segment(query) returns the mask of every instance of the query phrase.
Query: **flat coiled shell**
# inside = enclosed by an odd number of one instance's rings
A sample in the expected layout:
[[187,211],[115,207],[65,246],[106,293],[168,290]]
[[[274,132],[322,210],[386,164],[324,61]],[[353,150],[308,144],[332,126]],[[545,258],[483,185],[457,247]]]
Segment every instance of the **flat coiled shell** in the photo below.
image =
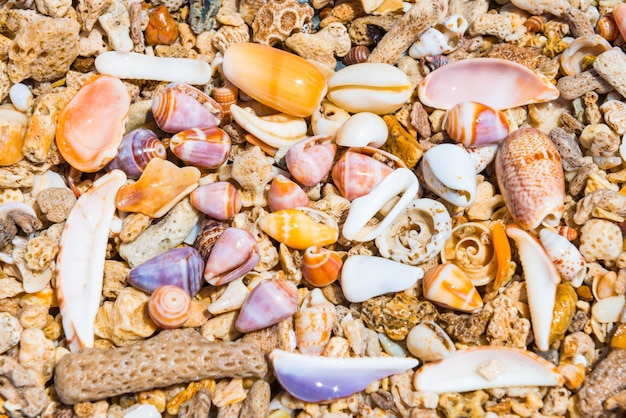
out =
[[190,315],[191,311],[191,299],[188,293],[184,290],[176,286],[170,285],[166,285],[158,288],[153,292],[148,303],[148,312],[153,322],[162,328],[167,329],[171,329],[179,327],[186,322]]

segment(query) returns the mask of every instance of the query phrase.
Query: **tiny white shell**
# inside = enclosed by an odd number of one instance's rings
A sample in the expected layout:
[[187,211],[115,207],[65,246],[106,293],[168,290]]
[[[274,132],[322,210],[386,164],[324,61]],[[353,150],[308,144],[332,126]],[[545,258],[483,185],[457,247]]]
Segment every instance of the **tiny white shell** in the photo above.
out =
[[382,118],[376,114],[371,112],[361,112],[353,115],[344,123],[338,131],[336,137],[336,144],[341,146],[352,147],[359,147],[368,146],[376,148],[380,148],[387,141],[388,135],[388,129],[386,124]]
[[576,246],[563,236],[544,227],[540,232],[540,240],[549,257],[550,257],[562,278],[570,283],[575,287],[579,287],[582,283],[587,269],[585,260]]
[[431,191],[456,206],[466,207],[472,204],[476,196],[476,165],[474,161],[464,149],[456,145],[450,144],[439,144],[427,151],[422,158],[422,170],[426,184]]
[[456,351],[456,349],[453,342],[446,332],[435,322],[428,320],[422,322],[411,329],[406,339],[407,348],[414,356],[425,362],[439,360],[448,356]]
[[29,87],[21,83],[17,83],[12,85],[9,91],[9,95],[11,102],[15,107],[17,109],[24,112],[28,110],[32,104],[33,100],[33,95]]
[[457,49],[461,38],[467,29],[469,25],[464,16],[457,14],[448,17],[439,23],[425,31],[411,47],[408,53],[412,58],[420,58],[445,54],[452,52]]
[[480,146],[482,147],[471,148],[465,149],[475,163],[476,167],[476,173],[480,173],[495,159],[497,152],[498,144],[489,144],[491,145]]

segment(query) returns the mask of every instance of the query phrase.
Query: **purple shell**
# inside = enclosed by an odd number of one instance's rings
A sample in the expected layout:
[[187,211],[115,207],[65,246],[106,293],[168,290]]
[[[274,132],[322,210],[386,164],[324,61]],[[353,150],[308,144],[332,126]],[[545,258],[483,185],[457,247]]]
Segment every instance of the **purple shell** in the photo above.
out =
[[115,158],[106,166],[106,171],[111,171],[114,169],[119,169],[126,173],[128,178],[138,179],[151,159],[156,158],[166,159],[166,150],[164,145],[152,131],[144,128],[140,128],[129,132],[123,138],[118,148],[118,152]]
[[196,295],[204,283],[203,276],[204,262],[196,250],[191,247],[175,248],[160,254],[135,267],[129,272],[128,279],[130,284],[144,291],[151,293],[160,286],[171,285],[177,286],[185,290],[192,297]]
[[235,326],[239,331],[245,333],[265,328],[275,324],[291,316],[296,312],[298,305],[297,287],[294,283],[281,279],[269,279],[261,282],[252,290],[245,300],[236,321]]
[[216,286],[220,286],[243,276],[254,268],[260,259],[260,255],[256,243],[254,236],[249,232],[243,229],[234,227],[229,227],[224,230],[214,244],[205,265],[204,274],[204,279],[210,284]]
[[188,129],[200,127],[207,127],[219,125],[222,111],[221,107],[217,102],[200,90],[192,86],[182,83],[172,83],[165,89],[154,96],[152,103],[152,112],[157,125],[164,131],[170,133],[176,133]]

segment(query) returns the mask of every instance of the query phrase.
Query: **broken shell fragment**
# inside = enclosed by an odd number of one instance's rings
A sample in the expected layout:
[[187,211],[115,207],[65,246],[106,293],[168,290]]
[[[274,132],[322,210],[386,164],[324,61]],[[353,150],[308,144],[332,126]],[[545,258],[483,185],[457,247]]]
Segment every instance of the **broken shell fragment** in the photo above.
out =
[[336,242],[338,238],[338,230],[333,227],[319,223],[314,220],[308,215],[300,209],[284,209],[262,216],[258,221],[258,225],[261,230],[276,240],[292,248],[297,249],[304,250],[312,246],[323,246],[332,244]]
[[270,211],[274,212],[284,209],[289,209],[308,206],[309,198],[301,187],[296,183],[279,173],[272,181],[269,188],[267,198]]
[[241,210],[242,204],[238,191],[235,186],[228,182],[216,182],[201,186],[192,191],[190,195],[190,203],[197,209],[215,219],[222,220],[228,220],[237,214]]
[[364,389],[372,382],[394,374],[397,374],[416,367],[419,363],[418,359],[402,357],[330,357],[306,355],[275,349],[268,355],[273,364],[274,372],[281,386],[293,396],[306,402],[320,402],[349,396]]
[[314,186],[325,178],[330,171],[333,164],[336,151],[336,145],[331,142],[331,136],[313,136],[299,141],[290,147],[285,156],[285,162],[291,175],[299,182],[305,186]]
[[418,96],[423,105],[439,109],[449,109],[459,103],[467,101],[479,102],[498,110],[502,110],[534,103],[540,103],[552,101],[559,97],[559,91],[546,77],[512,61],[496,58],[463,59],[443,66],[428,74],[418,86]]
[[230,106],[231,116],[241,127],[256,137],[265,144],[273,148],[289,147],[306,137],[307,129],[307,125],[305,119],[284,113],[277,114],[259,117],[235,104]]
[[229,135],[221,129],[215,126],[210,127],[194,128],[187,129],[172,136],[169,143],[169,147],[173,154],[186,163],[202,169],[215,169],[224,163],[227,159],[231,150],[231,141]]
[[382,295],[386,293],[403,291],[411,287],[423,277],[423,268],[407,265],[380,257],[361,255],[352,255],[345,260],[341,273],[341,287],[345,297],[351,302],[362,302],[373,297]]
[[351,117],[348,112],[325,99],[324,99],[311,116],[311,127],[314,135],[328,135],[335,136],[343,124]]
[[332,283],[337,279],[342,268],[343,262],[339,255],[334,251],[318,246],[313,246],[306,249],[303,255],[301,271],[305,280],[314,286],[326,286]]
[[481,297],[471,280],[464,271],[454,264],[450,263],[445,263],[436,266],[427,271],[424,276],[423,281],[424,297],[435,304],[452,309],[465,312],[472,312],[482,307],[483,302]]
[[407,336],[406,340],[407,348],[414,356],[425,362],[440,360],[450,355],[456,351],[454,343],[445,331],[435,322],[430,320],[426,320],[413,327]]
[[285,319],[292,316],[296,312],[298,304],[297,288],[295,284],[286,280],[280,279],[269,279],[261,282],[252,290],[245,300],[235,323],[235,327],[241,332],[246,333],[264,328],[276,324]]
[[335,141],[337,145],[348,147],[362,147],[366,146],[379,148],[385,144],[389,135],[388,128],[384,120],[377,114],[370,112],[360,112],[353,115],[347,120],[343,124],[337,132]]
[[56,132],[56,144],[62,156],[73,168],[85,172],[95,172],[101,169],[115,157],[124,134],[125,124],[130,108],[131,98],[127,89],[120,79],[106,75],[102,75],[93,78],[84,85],[59,113]]
[[320,70],[312,63],[294,54],[261,44],[243,42],[231,45],[225,50],[222,67],[225,77],[245,93],[258,101],[283,113],[298,117],[306,117],[311,115],[319,105],[326,92],[326,79]]
[[14,164],[23,159],[24,156],[22,152],[28,121],[28,117],[23,113],[12,109],[4,108],[0,108],[0,148],[2,152],[0,156],[0,166],[8,166]]
[[234,227],[229,227],[224,230],[217,239],[211,249],[204,270],[204,279],[212,285],[217,286],[228,283],[243,276],[254,268],[260,259],[259,252],[253,235],[249,232],[243,229]]
[[106,167],[107,172],[115,169],[119,169],[125,172],[130,179],[138,179],[151,159],[155,158],[166,159],[166,148],[156,135],[150,129],[140,128],[127,133],[123,137],[116,156]]
[[219,125],[222,111],[220,105],[213,99],[200,90],[190,85],[179,83],[172,83],[163,90],[154,96],[152,103],[152,112],[157,125],[164,131],[170,133],[177,133],[187,129],[209,127],[215,126]]
[[425,31],[413,45],[409,49],[408,54],[412,57],[417,59],[426,57],[444,55],[456,50],[462,37],[469,26],[468,22],[463,15],[456,14],[448,17]]
[[186,322],[191,313],[191,299],[189,295],[185,290],[173,285],[166,285],[159,287],[152,293],[148,302],[148,313],[153,322],[160,327],[166,329],[171,329],[178,328]]
[[551,230],[545,228],[540,231],[539,236],[542,245],[558,271],[561,277],[564,280],[570,283],[575,287],[579,287],[582,283],[587,270],[586,261],[576,246],[570,242],[567,238]]
[[509,135],[509,127],[506,115],[502,112],[478,102],[462,102],[447,110],[443,122],[443,127],[453,140],[458,143],[462,144],[466,147],[478,147],[503,141]]
[[595,57],[600,54],[611,49],[611,45],[606,39],[599,35],[594,33],[580,36],[573,40],[561,54],[560,59],[561,68],[566,75],[571,76],[580,73],[586,69],[583,66],[583,61],[589,57]]
[[466,207],[472,204],[476,196],[476,176],[475,163],[468,153],[462,147],[451,144],[439,144],[427,151],[423,156],[421,166],[425,183],[430,190],[442,198],[456,206]]
[[506,347],[481,346],[459,350],[442,360],[422,366],[414,375],[414,385],[417,390],[431,391],[436,393],[453,392],[463,392],[483,389],[519,386],[561,386],[564,380],[554,365],[548,361],[529,351]]

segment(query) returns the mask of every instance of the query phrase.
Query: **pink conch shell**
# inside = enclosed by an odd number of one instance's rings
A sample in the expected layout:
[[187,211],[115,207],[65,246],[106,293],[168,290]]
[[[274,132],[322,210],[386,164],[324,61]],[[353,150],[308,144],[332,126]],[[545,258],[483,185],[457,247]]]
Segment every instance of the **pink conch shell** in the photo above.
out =
[[321,355],[331,336],[333,327],[337,318],[337,314],[335,306],[326,299],[320,289],[313,289],[306,297],[301,308],[294,314],[294,326],[296,341],[296,346],[301,354],[316,355]]
[[305,186],[314,186],[325,178],[330,171],[333,163],[336,151],[336,145],[331,142],[331,137],[323,135],[310,137],[299,141],[289,148],[285,156],[285,161],[292,176],[299,182]]
[[309,198],[300,186],[283,175],[279,174],[271,182],[267,198],[270,211],[274,212],[283,209],[291,209],[303,206],[307,206],[309,202]]
[[479,102],[498,110],[506,109],[534,103],[548,102],[559,98],[559,90],[543,75],[536,73],[521,65],[511,61],[495,58],[476,58],[458,61],[445,65],[427,75],[418,86],[418,93],[420,101],[427,106],[439,109],[449,109],[461,102],[470,101]]
[[495,166],[499,188],[508,209],[516,223],[525,229],[534,229],[544,222],[552,227],[558,225],[564,209],[565,187],[563,171],[559,154],[553,143],[546,135],[534,128],[516,130],[501,144],[496,157]]
[[94,78],[84,85],[59,114],[56,132],[56,144],[63,158],[74,168],[84,172],[95,172],[101,169],[116,156],[124,134],[125,124],[130,107],[131,97],[122,81],[112,76],[102,75]]
[[275,324],[291,316],[296,312],[298,304],[298,295],[296,286],[291,282],[281,279],[268,279],[258,284],[247,297],[240,311],[236,321],[235,326],[238,330],[245,333],[264,328]]
[[178,167],[170,161],[156,158],[149,162],[138,181],[130,185],[124,186],[120,189],[116,199],[116,205],[119,210],[131,212],[139,212],[157,219],[164,215],[181,200],[197,187],[201,172],[196,167]]
[[215,286],[224,284],[243,276],[251,270],[258,262],[260,257],[254,237],[251,233],[243,229],[232,227],[224,230],[215,243],[212,248],[205,266],[204,273],[204,277],[207,282]]

